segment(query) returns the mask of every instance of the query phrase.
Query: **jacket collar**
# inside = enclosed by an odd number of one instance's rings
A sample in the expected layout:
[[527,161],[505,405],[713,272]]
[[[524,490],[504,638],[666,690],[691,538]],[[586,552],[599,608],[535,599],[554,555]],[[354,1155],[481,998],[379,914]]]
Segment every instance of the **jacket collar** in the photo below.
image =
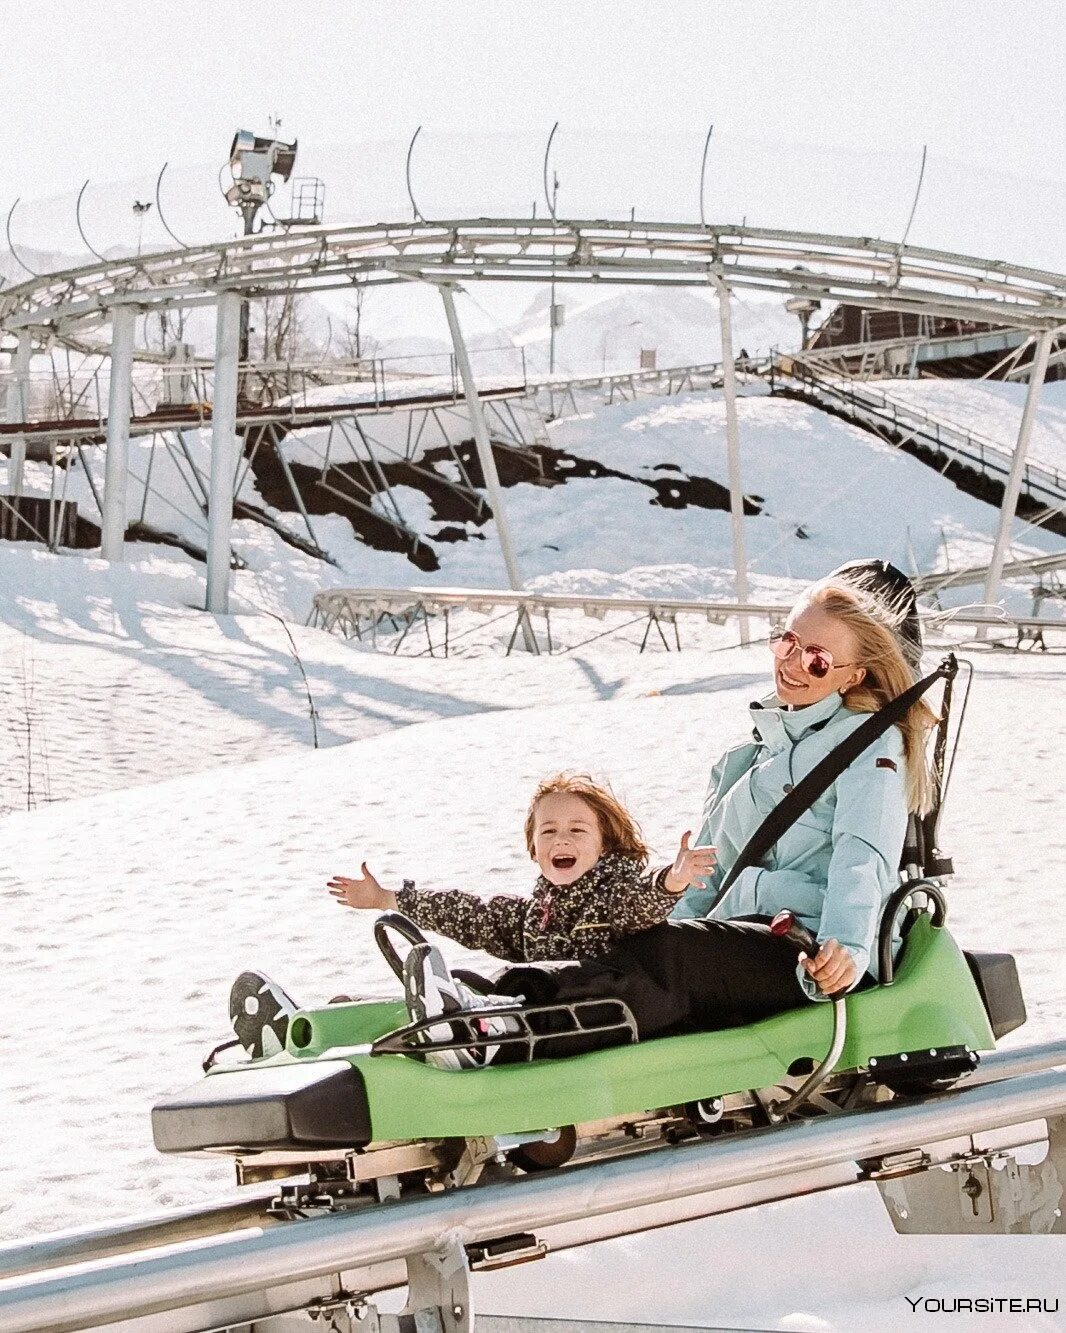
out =
[[754,726],[754,738],[775,753],[780,751],[827,725],[845,706],[839,692],[834,691],[823,700],[798,710],[786,710],[774,694],[748,706]]

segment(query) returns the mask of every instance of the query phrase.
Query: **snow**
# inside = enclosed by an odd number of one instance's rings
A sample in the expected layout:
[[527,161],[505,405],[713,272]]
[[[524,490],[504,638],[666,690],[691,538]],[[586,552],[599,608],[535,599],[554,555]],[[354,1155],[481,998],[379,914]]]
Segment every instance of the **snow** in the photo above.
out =
[[[551,447],[622,475],[575,479],[555,488],[522,483],[506,488],[504,499],[521,569],[531,586],[546,590],[694,597],[731,597],[732,529],[726,508],[664,508],[650,484],[674,477],[726,482],[725,406],[718,390],[669,397],[648,396],[558,419],[547,428]],[[750,384],[738,402],[744,489],[760,503],[761,513],[745,522],[745,541],[753,585],[770,595],[785,580],[813,579],[863,549],[876,549],[907,570],[929,571],[989,560],[997,514],[905,453],[806,404],[768,396],[759,384]],[[493,521],[469,530],[470,540],[454,542],[436,537],[443,527],[421,490],[397,485],[391,494],[405,523],[437,554],[438,571],[417,571],[402,552],[372,550],[357,540],[346,518],[312,514],[310,526],[334,566],[301,555],[260,524],[245,520],[235,524],[234,548],[250,568],[236,580],[252,602],[306,621],[314,592],[331,585],[386,587],[418,584],[504,587],[507,582]],[[191,502],[187,470],[179,471],[173,453],[157,448],[146,518],[159,528],[204,545],[203,517]],[[329,446],[333,461],[347,460],[339,433],[307,429],[286,436],[282,447],[290,461],[321,464]],[[399,457],[404,453],[404,417],[368,421],[366,430]],[[1062,539],[1043,530],[1020,530],[1011,551],[1018,556],[1058,550]],[[309,535],[299,515],[268,510],[248,474],[240,498],[269,513],[299,539]],[[139,514],[148,470],[147,445],[134,454],[131,511]],[[80,467],[72,470],[68,485],[71,499],[90,504],[88,483]],[[208,443],[202,432],[189,431],[186,444],[206,473]],[[464,412],[447,415],[443,427],[454,443],[468,435]],[[31,463],[27,470],[32,490],[47,491],[47,470]],[[1007,598],[1016,611],[1031,612],[1031,597],[1019,590]],[[974,590],[961,589],[944,596],[948,605],[971,600]],[[625,514],[626,542],[604,540]],[[973,389],[959,384],[957,400],[963,412]],[[442,442],[429,427],[422,447]],[[91,461],[99,488],[103,458]],[[0,485],[7,464],[0,458]]]
[[[0,1094],[5,1113],[0,1235],[11,1238],[216,1196],[230,1186],[224,1164],[159,1157],[152,1148],[148,1112],[155,1097],[196,1080],[203,1051],[226,1035],[225,997],[235,972],[256,964],[309,1002],[341,992],[388,994],[393,983],[372,945],[368,915],[338,910],[324,881],[366,859],[381,878],[495,891],[532,884],[520,828],[531,790],[543,774],[569,765],[609,777],[662,856],[697,816],[711,762],[748,732],[746,704],[768,685],[766,648],[736,646],[735,627],[682,628],[686,651],[640,655],[607,639],[555,658],[502,657],[498,627],[492,651],[447,659],[379,654],[303,626],[312,593],[328,583],[493,585],[503,582],[492,524],[481,541],[440,545],[441,572],[423,576],[398,556],[359,547],[342,518],[321,520],[341,568],[325,568],[256,523],[238,523],[235,546],[251,567],[235,574],[232,617],[203,614],[203,565],[171,549],[131,545],[126,565],[14,543],[0,544],[0,672],[7,725],[0,733],[0,971],[6,1015]],[[910,1313],[903,1297],[987,1293],[1055,1296],[1053,1239],[897,1238],[871,1186],[829,1198],[802,1199],[606,1245],[477,1282],[486,1308],[561,1316],[630,1317],[797,1329],[895,1329]],[[1020,656],[975,651],[976,676],[942,836],[959,869],[950,891],[953,930],[967,946],[1017,955],[1031,1019],[1008,1045],[1060,1036],[1066,1015],[1059,900],[1066,841],[1061,772],[1066,733],[1066,672],[1056,654]],[[656,507],[641,480],[665,462],[690,475],[724,478],[721,399],[711,393],[617,405],[552,427],[553,444],[633,476],[506,490],[523,566],[539,587],[719,597],[731,591],[729,519],[724,511]],[[746,489],[762,496],[766,514],[746,521],[757,592],[780,600],[845,557],[875,551],[928,567],[938,558],[939,526],[977,548],[989,542],[996,515],[917,462],[814,410],[752,394],[740,403]],[[315,701],[319,748],[314,748],[307,688]],[[1010,1327],[1062,1327],[1014,1318]]]

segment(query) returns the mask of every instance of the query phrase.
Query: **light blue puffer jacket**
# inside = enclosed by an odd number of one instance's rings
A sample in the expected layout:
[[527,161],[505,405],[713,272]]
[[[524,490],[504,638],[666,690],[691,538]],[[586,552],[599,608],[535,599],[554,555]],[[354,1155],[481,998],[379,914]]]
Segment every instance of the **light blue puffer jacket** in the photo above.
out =
[[[791,909],[820,942],[833,938],[850,950],[861,978],[868,970],[877,976],[876,939],[882,908],[900,882],[899,867],[908,819],[902,734],[893,726],[861,755],[782,837],[759,866],[745,868],[716,907],[711,907],[720,883],[757,827],[788,790],[870,715],[846,709],[838,692],[816,704],[789,712],[773,696],[751,706],[754,740],[728,750],[712,771],[697,845],[716,845],[719,857],[713,874],[689,890],[672,914],[678,919],[711,915],[719,919]],[[801,968],[799,979],[810,998],[824,998]]]

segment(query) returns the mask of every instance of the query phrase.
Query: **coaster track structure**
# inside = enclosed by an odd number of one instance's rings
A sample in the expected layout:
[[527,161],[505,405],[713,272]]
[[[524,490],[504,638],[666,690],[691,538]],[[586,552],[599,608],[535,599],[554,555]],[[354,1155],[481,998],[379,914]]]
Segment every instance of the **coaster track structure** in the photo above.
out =
[[[1066,276],[1040,269],[871,238],[716,224],[559,219],[475,219],[302,229],[125,258],[38,276],[0,292],[0,327],[17,337],[6,417],[13,426],[26,418],[21,406],[33,346],[56,341],[94,350],[94,331],[110,319],[112,368],[107,419],[108,462],[102,525],[104,558],[121,560],[125,527],[125,479],[128,468],[129,405],[136,313],[202,305],[217,306],[208,544],[207,608],[228,611],[232,482],[239,460],[236,429],[240,375],[238,361],[240,310],[248,300],[296,292],[324,292],[411,281],[435,284],[443,300],[487,492],[512,588],[523,588],[480,400],[453,302],[455,286],[480,280],[714,287],[720,306],[734,549],[739,601],[748,601],[730,306],[733,291],[771,292],[816,301],[857,301],[870,307],[983,322],[1027,331],[1036,338],[1027,402],[1004,494],[995,546],[986,584],[986,600],[992,601],[998,589],[1038,397],[1056,332],[1066,324]],[[17,431],[11,434],[12,490],[19,495],[26,441]]]
[[602,282],[671,286],[706,286],[717,274],[734,290],[749,289],[834,301],[857,300],[883,309],[998,322],[1000,326],[1052,331],[1066,323],[1066,276],[1050,271],[876,239],[730,225],[579,220],[475,219],[304,229],[109,261],[36,277],[0,292],[0,326],[13,331],[22,328],[49,329],[61,340],[106,319],[111,306],[131,302],[145,307],[214,304],[221,289],[261,298],[278,292],[343,290],[362,283],[508,281]]
[[[65,1333],[104,1326],[129,1333],[200,1333],[223,1328],[250,1333],[288,1333],[319,1326],[334,1333],[471,1333],[475,1326],[469,1274],[538,1259],[577,1246],[865,1182],[875,1182],[896,1231],[909,1234],[1061,1234],[1066,1166],[1066,1043],[1057,1041],[992,1053],[958,1089],[711,1138],[672,1143],[636,1122],[620,1147],[595,1159],[528,1176],[483,1176],[474,1182],[400,1194],[398,1178],[385,1176],[359,1201],[346,1207],[325,1196],[287,1211],[284,1196],[259,1195],[0,1248],[0,1333]],[[400,1316],[379,1311],[374,1295],[407,1284],[410,1297]],[[467,1149],[491,1160],[498,1143],[468,1140]],[[495,1321],[477,1316],[476,1328],[491,1333]]]

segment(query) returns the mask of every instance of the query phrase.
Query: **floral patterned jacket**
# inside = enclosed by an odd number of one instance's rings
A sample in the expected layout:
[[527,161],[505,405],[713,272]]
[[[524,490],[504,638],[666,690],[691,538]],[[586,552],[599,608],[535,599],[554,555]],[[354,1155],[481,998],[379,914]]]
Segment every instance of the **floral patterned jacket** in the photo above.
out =
[[456,890],[420,891],[408,880],[397,896],[398,910],[424,929],[448,936],[466,947],[482,950],[507,961],[522,962],[597,958],[608,952],[625,936],[664,922],[680,899],[664,887],[668,865],[649,872],[633,857],[616,852],[604,854],[589,871],[567,886],[553,886],[542,876],[538,876],[532,896],[500,895],[487,898]]

